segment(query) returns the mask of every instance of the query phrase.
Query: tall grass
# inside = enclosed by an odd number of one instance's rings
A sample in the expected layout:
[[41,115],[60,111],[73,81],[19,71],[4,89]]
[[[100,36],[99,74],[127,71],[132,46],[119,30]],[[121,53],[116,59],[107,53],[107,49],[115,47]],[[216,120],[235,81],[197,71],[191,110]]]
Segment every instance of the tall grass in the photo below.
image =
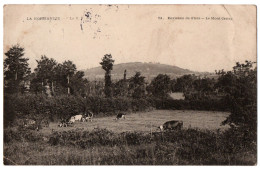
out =
[[[4,160],[6,165],[13,164],[10,160],[22,165],[28,164],[43,165],[252,165],[256,164],[256,143],[247,142],[245,136],[239,136],[238,129],[232,129],[222,133],[219,132],[205,131],[193,129],[189,129],[178,131],[160,133],[160,132],[150,134],[148,133],[127,132],[123,133],[114,133],[105,129],[98,129],[91,131],[86,131],[78,129],[73,131],[53,132],[45,141],[41,135],[30,131],[26,132],[36,136],[33,141],[25,135],[15,130],[5,131]],[[19,136],[20,133],[20,138],[11,138],[14,136]],[[5,140],[7,138],[12,140]]]

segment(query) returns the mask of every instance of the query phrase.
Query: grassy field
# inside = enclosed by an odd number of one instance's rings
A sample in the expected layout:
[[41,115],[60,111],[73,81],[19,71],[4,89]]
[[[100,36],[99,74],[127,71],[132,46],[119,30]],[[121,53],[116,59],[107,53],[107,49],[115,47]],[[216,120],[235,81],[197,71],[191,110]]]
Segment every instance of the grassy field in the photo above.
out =
[[215,130],[219,129],[223,130],[228,128],[230,126],[221,126],[221,122],[230,114],[226,112],[204,111],[180,110],[155,110],[150,112],[141,112],[129,114],[126,115],[126,119],[122,119],[117,121],[115,120],[115,116],[98,118],[94,118],[92,122],[77,122],[71,127],[64,127],[62,128],[58,127],[58,123],[50,123],[50,127],[42,129],[42,132],[45,134],[51,133],[52,129],[56,131],[71,130],[77,128],[82,128],[85,130],[92,130],[96,128],[105,128],[114,132],[119,133],[128,131],[129,132],[150,132],[152,129],[152,132],[158,131],[157,127],[167,121],[172,120],[182,120],[184,124],[184,128],[194,128],[211,130]]
[[[7,128],[4,132],[4,164],[7,165],[102,165],[252,165],[256,164],[256,143],[248,143],[243,136],[233,134],[240,134],[235,130],[229,129],[229,126],[220,126],[221,122],[230,114],[225,112],[193,111],[153,110],[155,111],[149,112],[127,114],[126,119],[115,121],[115,117],[110,117],[96,118],[91,122],[78,122],[72,127],[57,127],[58,123],[51,123],[49,128],[44,128],[39,131],[25,129],[21,129],[14,127]],[[184,123],[184,130],[168,132],[156,132],[156,127],[168,120],[182,120]]]

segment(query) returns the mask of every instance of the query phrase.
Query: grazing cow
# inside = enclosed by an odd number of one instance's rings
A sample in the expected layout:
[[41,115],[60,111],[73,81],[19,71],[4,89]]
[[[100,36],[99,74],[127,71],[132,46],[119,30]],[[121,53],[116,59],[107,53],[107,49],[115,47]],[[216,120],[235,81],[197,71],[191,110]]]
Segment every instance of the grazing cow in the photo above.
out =
[[76,116],[72,116],[69,121],[70,122],[74,123],[76,121],[81,121],[83,116],[84,115],[74,115]]
[[58,127],[67,127],[68,125],[73,123],[74,122],[70,122],[70,119],[72,118],[67,118],[69,119],[61,119],[60,124],[59,123]]
[[125,114],[123,113],[118,113],[116,117],[116,120],[123,119],[124,118],[125,120]]
[[59,127],[65,127],[72,126],[73,122],[68,121],[70,120],[65,120],[63,118],[58,126]]
[[23,123],[24,125],[24,127],[32,126],[36,125],[36,121],[31,119],[25,119]]
[[92,123],[93,116],[94,114],[92,112],[88,111],[88,113],[85,113],[82,120],[83,122],[86,121],[91,121]]
[[60,127],[67,127],[68,125],[68,123],[66,122],[62,122],[57,126]]
[[166,130],[181,130],[183,127],[183,121],[172,120],[172,121],[165,122],[163,125],[159,126],[159,127],[161,131]]

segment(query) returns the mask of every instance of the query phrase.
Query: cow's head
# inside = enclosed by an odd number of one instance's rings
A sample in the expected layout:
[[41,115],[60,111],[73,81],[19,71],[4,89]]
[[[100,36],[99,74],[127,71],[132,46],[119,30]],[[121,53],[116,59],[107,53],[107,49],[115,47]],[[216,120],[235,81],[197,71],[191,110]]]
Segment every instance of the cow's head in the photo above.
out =
[[183,121],[179,121],[179,124],[182,128],[183,126]]
[[162,132],[163,130],[163,125],[161,125],[157,128],[160,129]]

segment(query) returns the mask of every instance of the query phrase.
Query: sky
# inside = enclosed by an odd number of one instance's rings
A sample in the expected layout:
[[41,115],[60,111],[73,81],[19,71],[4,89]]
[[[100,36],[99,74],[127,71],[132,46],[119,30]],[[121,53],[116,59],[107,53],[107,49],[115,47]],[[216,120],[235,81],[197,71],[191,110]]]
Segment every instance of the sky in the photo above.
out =
[[[8,51],[12,45],[18,44],[25,48],[25,57],[29,59],[29,65],[33,70],[37,65],[36,60],[40,59],[41,55],[45,55],[50,58],[53,58],[60,63],[66,60],[70,60],[77,65],[78,70],[99,66],[102,57],[106,54],[111,54],[115,60],[115,64],[131,62],[152,62],[173,65],[194,71],[203,71],[213,72],[220,69],[231,70],[236,62],[243,62],[246,60],[256,61],[256,7],[251,5],[170,5],[61,5],[5,5],[4,10],[4,52]],[[39,20],[39,17],[50,17],[58,19],[56,20]],[[222,18],[232,18],[232,20],[223,20]],[[195,20],[190,17],[194,17],[201,18]],[[177,16],[180,19],[172,19]]]

